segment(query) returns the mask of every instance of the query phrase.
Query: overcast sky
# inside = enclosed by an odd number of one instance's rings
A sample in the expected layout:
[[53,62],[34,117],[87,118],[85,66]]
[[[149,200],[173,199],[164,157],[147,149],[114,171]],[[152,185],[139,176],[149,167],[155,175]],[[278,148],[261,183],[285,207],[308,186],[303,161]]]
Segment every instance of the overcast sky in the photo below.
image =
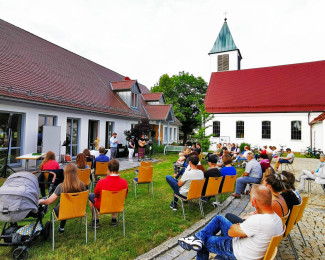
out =
[[202,76],[208,83],[210,76],[210,63],[208,53],[212,47],[224,22],[224,12],[227,11],[228,24],[235,42],[243,57],[241,69],[271,66],[320,60],[325,60],[325,0],[176,0],[57,0],[53,1],[45,0],[0,0],[0,18],[58,45],[115,71],[132,79],[136,79],[150,88],[158,81],[160,76],[165,73],[171,75],[176,74],[180,71],[185,71],[197,76]]

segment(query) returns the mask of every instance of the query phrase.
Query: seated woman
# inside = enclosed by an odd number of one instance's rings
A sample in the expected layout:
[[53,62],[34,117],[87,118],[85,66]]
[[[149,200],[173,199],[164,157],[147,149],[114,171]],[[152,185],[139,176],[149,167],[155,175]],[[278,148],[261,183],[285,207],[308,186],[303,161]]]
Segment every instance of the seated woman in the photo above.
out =
[[223,185],[224,181],[224,177],[228,175],[236,175],[237,173],[236,169],[233,165],[232,167],[232,159],[230,155],[229,154],[225,154],[224,156],[223,154],[222,160],[224,167],[221,168],[221,176],[223,177],[222,181],[220,185],[219,192],[223,191],[222,190]]
[[[194,155],[198,156],[198,153],[195,151],[191,152],[191,153],[187,155],[187,157],[186,161],[184,165],[185,167],[183,168],[176,174],[175,179],[177,179],[183,175],[186,169],[189,170],[190,170],[190,167],[188,161],[190,156]],[[201,163],[199,162],[198,164],[200,165]]]
[[282,196],[285,200],[289,210],[291,211],[294,205],[297,205],[301,203],[302,199],[300,195],[296,190],[294,186],[295,181],[295,177],[294,174],[286,171],[282,171],[281,173],[287,180],[285,187],[281,194]]
[[90,169],[89,165],[87,164],[86,157],[84,153],[80,153],[77,155],[76,162],[76,167],[79,169]]
[[179,153],[179,157],[177,161],[173,163],[173,165],[175,176],[177,175],[178,169],[179,167],[183,166],[185,162],[188,157],[188,156],[191,152],[192,151],[188,148],[183,151],[184,152]]
[[[80,181],[78,177],[77,168],[74,164],[70,163],[65,166],[64,171],[64,181],[57,186],[54,192],[49,198],[45,199],[40,199],[39,202],[41,204],[49,205],[55,201],[61,194],[62,193],[72,193],[85,191],[86,189],[85,185]],[[58,230],[61,233],[63,233],[66,222],[64,219],[62,222],[61,220]],[[59,215],[59,210],[60,202],[58,202],[54,209],[55,212],[58,217]]]
[[89,162],[93,163],[91,164],[91,168],[93,168],[94,162],[94,156],[91,155],[89,149],[85,149],[84,148],[83,153],[86,157],[86,161]]
[[271,167],[268,157],[269,156],[265,153],[261,153],[260,156],[260,160],[259,160],[262,170],[263,174],[265,171],[265,170],[269,168],[270,167]]

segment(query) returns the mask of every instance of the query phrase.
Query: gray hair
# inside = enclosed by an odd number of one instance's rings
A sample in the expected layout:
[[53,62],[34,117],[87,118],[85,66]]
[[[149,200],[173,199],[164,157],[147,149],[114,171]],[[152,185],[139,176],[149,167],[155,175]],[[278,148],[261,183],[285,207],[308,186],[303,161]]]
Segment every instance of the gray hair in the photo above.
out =
[[248,152],[247,155],[247,157],[249,157],[253,159],[254,157],[255,159],[255,155],[251,152]]
[[320,154],[320,158],[324,159],[325,158],[325,154],[321,153],[323,154]]

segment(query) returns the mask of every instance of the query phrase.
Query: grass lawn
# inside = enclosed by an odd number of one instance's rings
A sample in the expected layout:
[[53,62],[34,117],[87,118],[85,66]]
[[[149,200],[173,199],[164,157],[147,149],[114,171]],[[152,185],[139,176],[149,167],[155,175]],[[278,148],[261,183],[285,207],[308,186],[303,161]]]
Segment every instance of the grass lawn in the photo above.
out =
[[[126,237],[123,237],[123,228],[121,222],[116,228],[109,225],[111,219],[111,215],[105,215],[100,217],[101,226],[97,231],[97,241],[94,243],[94,230],[88,227],[88,245],[85,245],[85,229],[83,224],[81,231],[83,232],[79,234],[79,220],[69,220],[67,222],[64,234],[55,233],[55,252],[52,251],[52,241],[43,241],[41,237],[33,243],[29,252],[29,259],[133,259],[142,254],[157,246],[168,239],[177,235],[196,222],[201,218],[199,208],[197,203],[190,204],[185,204],[187,221],[184,221],[181,208],[175,212],[170,209],[169,205],[172,199],[172,191],[165,179],[165,176],[173,173],[172,166],[172,162],[177,160],[177,154],[171,154],[167,155],[155,155],[160,161],[154,164],[154,192],[155,198],[153,199],[151,193],[147,193],[147,185],[139,185],[137,189],[137,198],[132,194],[131,183],[134,173],[134,169],[121,171],[121,177],[127,179],[129,186],[129,193],[125,203]],[[0,248],[0,259],[10,259],[12,248],[6,247]],[[203,203],[205,214],[214,209],[210,203]],[[90,223],[91,217],[91,213],[87,205],[88,223]],[[48,212],[44,219],[44,223],[50,219],[50,212]],[[238,169],[239,176],[243,173],[243,169]],[[3,184],[3,178],[0,183]],[[58,223],[55,224],[57,229]]]

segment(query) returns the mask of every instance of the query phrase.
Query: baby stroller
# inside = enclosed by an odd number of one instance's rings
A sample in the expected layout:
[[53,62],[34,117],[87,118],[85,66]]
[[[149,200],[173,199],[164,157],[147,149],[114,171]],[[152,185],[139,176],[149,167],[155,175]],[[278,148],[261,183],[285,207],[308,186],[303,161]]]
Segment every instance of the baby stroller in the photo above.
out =
[[[42,220],[49,207],[43,205],[39,205],[38,201],[39,195],[39,188],[37,178],[32,174],[28,172],[19,172],[9,176],[0,189],[0,221],[5,222],[0,237],[0,246],[13,246],[17,247],[12,254],[13,259],[27,259],[28,253],[28,246],[38,236],[42,235],[45,240],[49,239],[51,225],[48,221],[44,227],[42,221]],[[30,222],[30,224],[21,227],[17,222]]]

